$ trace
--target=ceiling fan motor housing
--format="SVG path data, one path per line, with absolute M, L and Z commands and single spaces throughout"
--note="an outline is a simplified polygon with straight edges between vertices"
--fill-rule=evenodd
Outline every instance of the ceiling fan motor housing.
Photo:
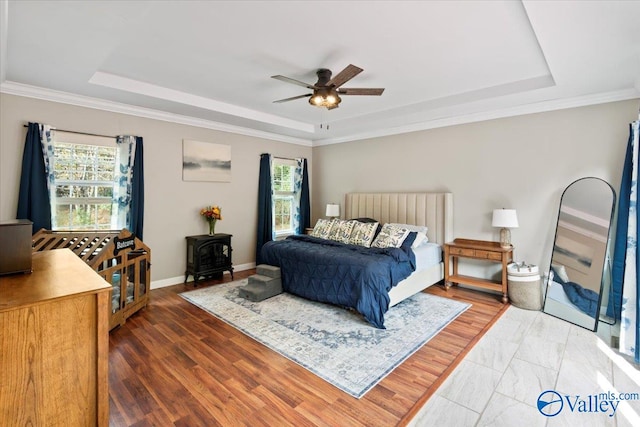
M 319 86 L 326 86 L 329 81 L 330 81 L 332 74 L 331 70 L 323 68 L 319 69 L 318 69 L 316 73 L 318 77 L 318 82 L 314 85 Z

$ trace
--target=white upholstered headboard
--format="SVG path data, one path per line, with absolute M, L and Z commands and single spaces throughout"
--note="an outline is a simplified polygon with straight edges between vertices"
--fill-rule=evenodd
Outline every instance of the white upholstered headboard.
M 453 193 L 346 193 L 345 198 L 345 219 L 359 218 L 366 217 L 376 219 L 382 224 L 389 222 L 427 226 L 429 241 L 442 244 L 453 240 Z

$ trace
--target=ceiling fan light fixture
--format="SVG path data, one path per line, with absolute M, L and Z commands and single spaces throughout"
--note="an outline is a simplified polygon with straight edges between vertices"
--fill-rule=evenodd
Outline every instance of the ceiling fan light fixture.
M 341 99 L 335 90 L 328 90 L 324 88 L 314 90 L 314 94 L 309 98 L 309 103 L 314 106 L 328 108 L 335 108 L 341 101 Z
M 309 99 L 309 103 L 315 106 L 321 106 L 324 100 L 322 96 L 320 95 L 314 95 Z

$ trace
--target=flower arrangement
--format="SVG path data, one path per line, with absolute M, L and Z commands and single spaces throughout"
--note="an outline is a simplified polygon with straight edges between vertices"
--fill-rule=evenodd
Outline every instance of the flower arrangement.
M 209 235 L 215 234 L 215 225 L 218 220 L 222 220 L 221 212 L 221 208 L 218 206 L 208 206 L 200 210 L 200 215 L 204 217 L 204 219 L 208 222 L 209 228 Z

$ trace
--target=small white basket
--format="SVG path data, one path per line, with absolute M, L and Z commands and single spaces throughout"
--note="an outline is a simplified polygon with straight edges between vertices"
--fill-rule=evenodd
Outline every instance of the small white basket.
M 542 306 L 542 294 L 541 290 L 539 268 L 535 265 L 523 263 L 512 263 L 507 266 L 508 292 L 511 303 L 517 307 L 530 310 L 541 310 Z

